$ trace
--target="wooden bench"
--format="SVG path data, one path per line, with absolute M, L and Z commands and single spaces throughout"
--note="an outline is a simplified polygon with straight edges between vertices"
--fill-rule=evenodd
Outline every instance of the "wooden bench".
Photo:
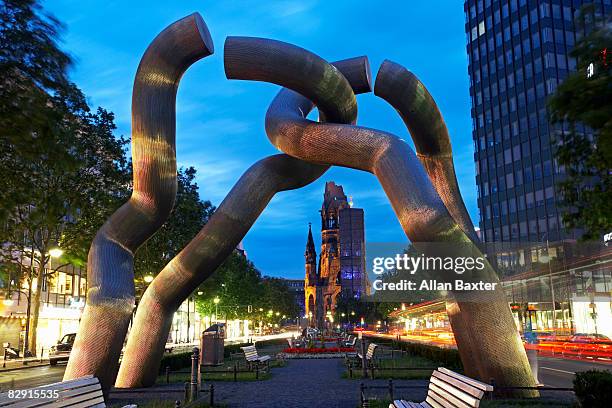
M 421 403 L 416 403 L 403 400 L 395 400 L 388 408 L 455 408 L 478 407 L 485 392 L 493 392 L 493 386 L 481 382 L 454 372 L 445 368 L 441 367 L 432 373 L 430 380 L 427 396 L 425 401 Z
M 269 355 L 259 356 L 257 351 L 255 345 L 249 346 L 241 347 L 244 353 L 247 363 L 250 367 L 254 364 L 260 364 L 268 362 L 271 358 Z
M 285 339 L 287 340 L 289 347 L 290 348 L 299 348 L 304 347 L 304 343 L 299 339 L 289 338 Z
M 367 363 L 370 363 L 374 356 L 374 354 L 378 345 L 374 343 L 370 343 L 367 349 L 366 355 L 365 358 Z M 363 357 L 361 353 L 357 353 L 357 357 L 361 360 L 363 360 Z
M 0 407 L 7 408 L 45 407 L 50 406 L 54 408 L 68 407 L 73 408 L 87 408 L 91 407 L 100 408 L 106 407 L 100 383 L 96 377 L 89 375 L 77 379 L 51 384 L 29 389 L 17 390 L 6 392 L 0 394 Z
M 357 338 L 354 336 L 350 335 L 348 339 L 345 344 L 346 347 L 355 347 L 356 342 Z M 351 339 L 352 336 L 352 341 Z

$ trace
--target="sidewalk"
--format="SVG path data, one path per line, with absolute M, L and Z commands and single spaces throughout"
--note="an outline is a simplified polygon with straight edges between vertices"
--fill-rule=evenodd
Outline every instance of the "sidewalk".
M 315 408 L 353 408 L 359 405 L 360 385 L 361 381 L 340 378 L 344 370 L 342 360 L 330 359 L 306 359 L 304 360 L 289 360 L 286 367 L 272 369 L 271 380 L 242 382 L 206 382 L 205 385 L 214 384 L 215 390 L 215 403 L 240 408 L 271 408 L 276 407 Z M 132 390 L 111 390 L 110 403 L 114 405 L 142 402 L 143 399 L 183 400 L 184 386 L 180 384 L 161 385 L 146 389 Z M 426 393 L 426 388 L 406 390 L 403 397 L 422 401 Z M 425 380 L 398 380 L 397 384 L 425 385 Z M 366 385 L 388 385 L 388 380 L 365 380 Z
M 17 359 L 9 359 L 5 361 L 4 358 L 0 358 L 0 372 L 10 371 L 48 365 L 50 361 L 46 358 L 41 359 L 38 357 L 30 357 L 25 359 L 26 364 L 24 364 L 24 359 L 21 358 Z

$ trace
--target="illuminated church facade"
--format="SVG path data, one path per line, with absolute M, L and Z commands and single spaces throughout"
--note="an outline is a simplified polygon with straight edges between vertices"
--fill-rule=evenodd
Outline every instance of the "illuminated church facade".
M 341 185 L 337 185 L 333 182 L 326 182 L 323 202 L 321 210 L 321 241 L 320 254 L 318 258 L 310 224 L 308 234 L 305 255 L 305 302 L 306 312 L 311 326 L 324 327 L 326 316 L 333 315 L 340 297 L 352 297 L 358 299 L 368 293 L 368 283 L 365 265 L 365 242 L 364 213 L 363 209 L 352 207 L 352 200 L 348 200 Z

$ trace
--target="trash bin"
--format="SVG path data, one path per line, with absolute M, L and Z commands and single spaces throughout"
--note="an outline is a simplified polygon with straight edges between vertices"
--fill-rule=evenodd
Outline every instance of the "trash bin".
M 201 348 L 200 361 L 201 365 L 219 365 L 223 364 L 224 358 L 224 348 L 225 328 L 225 324 L 213 324 L 201 334 Z

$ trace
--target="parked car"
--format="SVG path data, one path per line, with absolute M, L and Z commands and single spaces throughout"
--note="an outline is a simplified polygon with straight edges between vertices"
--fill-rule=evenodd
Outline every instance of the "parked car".
M 49 361 L 51 366 L 57 365 L 58 362 L 63 361 L 68 361 L 71 351 L 75 341 L 76 333 L 71 333 L 65 335 L 59 340 L 57 344 L 51 347 L 49 353 Z

